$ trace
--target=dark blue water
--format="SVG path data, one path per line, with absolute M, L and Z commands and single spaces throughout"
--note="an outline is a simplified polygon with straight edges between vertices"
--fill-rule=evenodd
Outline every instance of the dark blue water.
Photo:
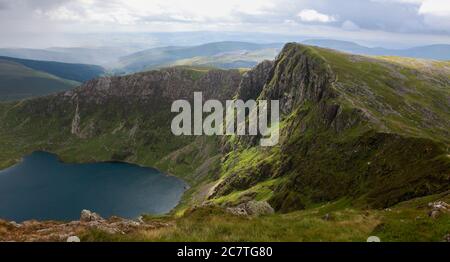
M 36 152 L 23 158 L 23 161 L 15 166 L 0 172 L 0 218 L 19 222 L 32 219 L 43 220 L 78 220 L 82 209 L 87 209 L 98 213 L 105 218 L 114 215 L 127 218 L 135 218 L 142 214 L 163 214 L 168 212 L 176 206 L 185 190 L 186 184 L 181 180 L 171 176 L 167 176 L 154 169 L 123 163 L 66 164 L 59 161 L 57 156 L 46 152 Z

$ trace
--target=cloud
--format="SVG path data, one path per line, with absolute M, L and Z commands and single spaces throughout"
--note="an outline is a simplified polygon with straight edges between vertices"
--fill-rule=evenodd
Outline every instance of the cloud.
M 428 15 L 438 16 L 443 17 L 450 18 L 450 1 L 446 0 L 423 0 L 419 10 L 419 14 Z
M 304 22 L 315 22 L 326 23 L 335 22 L 336 20 L 336 18 L 332 16 L 321 13 L 313 9 L 305 9 L 301 11 L 300 11 L 297 16 Z
M 342 28 L 345 30 L 350 31 L 356 31 L 360 30 L 360 27 L 356 24 L 353 22 L 349 20 L 347 20 L 342 24 Z
M 69 21 L 107 23 L 130 24 L 147 21 L 190 21 L 194 22 L 209 21 L 232 21 L 239 20 L 240 15 L 254 16 L 267 14 L 271 8 L 273 8 L 274 1 L 270 0 L 248 0 L 244 1 L 238 0 L 219 1 L 201 0 L 193 0 L 189 1 L 181 0 L 154 0 L 150 1 L 142 0 L 129 0 L 125 1 L 113 0 L 106 1 L 94 0 L 76 0 L 52 9 L 39 9 L 39 14 L 48 17 L 53 20 L 60 20 Z
M 325 36 L 337 38 L 347 36 L 365 38 L 369 35 L 376 38 L 382 34 L 396 36 L 400 39 L 407 39 L 406 35 L 428 35 L 442 39 L 450 37 L 450 0 L 348 0 L 342 1 L 328 0 L 189 0 L 70 0 L 0 0 L 0 29 L 2 33 L 19 34 L 54 32 L 118 32 L 187 31 L 214 30 L 219 31 L 254 31 L 274 33 L 301 34 L 311 36 Z
M 152 23 L 162 22 L 175 24 L 182 23 L 186 26 L 190 22 L 193 28 L 224 24 L 257 23 L 270 25 L 281 24 L 285 21 L 293 20 L 312 26 L 319 24 L 341 28 L 356 28 L 345 21 L 350 21 L 361 29 L 406 33 L 435 33 L 440 30 L 450 34 L 450 28 L 446 28 L 447 22 L 450 18 L 450 1 L 446 0 L 348 0 L 344 1 L 322 0 L 219 0 L 212 1 L 208 0 L 129 0 L 125 1 L 111 0 L 0 0 L 0 3 L 6 3 L 11 7 L 16 7 L 14 16 L 23 17 L 29 16 L 28 21 L 36 18 L 42 20 L 49 20 L 55 23 L 71 23 L 84 24 L 90 27 L 97 25 L 110 25 L 111 27 L 119 25 L 145 27 Z

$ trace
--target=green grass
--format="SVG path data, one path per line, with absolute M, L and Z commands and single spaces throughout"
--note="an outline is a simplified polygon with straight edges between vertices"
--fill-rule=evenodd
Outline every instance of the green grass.
M 379 128 L 389 130 L 393 132 L 410 136 L 425 137 L 432 139 L 437 139 L 449 143 L 449 131 L 450 126 L 448 102 L 450 98 L 450 68 L 441 66 L 443 62 L 438 62 L 405 58 L 389 57 L 371 58 L 360 56 L 351 56 L 326 49 L 318 49 L 319 53 L 330 66 L 337 78 L 337 83 L 333 86 L 341 95 L 343 103 L 366 110 L 379 123 Z
M 55 93 L 70 89 L 78 85 L 78 82 L 66 80 L 47 73 L 34 70 L 17 63 L 0 59 L 0 101 L 5 101 L 18 100 L 31 97 L 47 95 L 53 93 Z
M 141 231 L 131 235 L 111 235 L 97 231 L 87 231 L 81 238 L 85 241 L 173 241 L 177 242 L 204 241 L 248 241 L 252 242 L 267 241 L 323 242 L 350 241 L 365 242 L 369 236 L 379 236 L 383 242 L 410 241 L 425 241 L 440 242 L 446 234 L 450 233 L 450 214 L 444 214 L 436 219 L 428 217 L 426 203 L 438 199 L 450 201 L 448 193 L 425 198 L 421 198 L 399 204 L 390 210 L 368 210 L 351 208 L 345 199 L 306 210 L 283 214 L 277 214 L 253 218 L 239 217 L 231 215 L 218 208 L 202 208 L 187 212 L 184 216 L 175 219 L 165 217 L 163 221 L 172 223 L 172 226 L 162 228 L 154 230 Z M 161 218 L 154 219 L 150 217 L 146 221 L 161 221 Z M 330 220 L 323 220 L 325 214 L 329 214 Z

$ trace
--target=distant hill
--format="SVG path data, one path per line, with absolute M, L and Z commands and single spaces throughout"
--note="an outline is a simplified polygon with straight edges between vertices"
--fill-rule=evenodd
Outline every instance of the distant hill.
M 352 42 L 335 40 L 323 39 L 310 39 L 302 42 L 303 44 L 327 48 L 333 49 L 355 54 L 365 55 L 388 56 L 396 56 L 418 58 L 440 60 L 450 60 L 450 45 L 440 44 L 442 45 L 435 45 L 423 46 L 406 49 L 390 49 L 378 47 L 372 48 L 360 45 Z
M 273 44 L 258 44 L 243 42 L 220 42 L 212 43 L 196 46 L 183 47 L 179 46 L 173 46 L 149 49 L 126 56 L 119 59 L 118 69 L 125 73 L 143 71 L 151 69 L 173 65 L 193 65 L 202 66 L 215 65 L 224 68 L 229 68 L 253 66 L 267 58 L 267 53 L 273 54 L 270 59 L 274 58 L 277 52 L 281 49 L 282 45 L 277 43 Z M 260 53 L 263 57 L 258 57 L 256 51 L 261 51 L 266 50 Z M 245 56 L 245 54 L 250 54 L 250 56 Z M 235 57 L 234 61 L 231 57 Z
M 116 63 L 118 58 L 130 53 L 121 48 L 108 47 L 90 48 L 79 47 L 75 48 L 71 48 L 55 47 L 56 48 L 40 49 L 12 48 L 0 48 L 0 56 L 4 56 L 31 60 L 52 61 L 66 63 L 74 63 L 89 64 L 107 66 L 112 63 Z
M 4 57 L 0 56 L 0 59 L 15 62 L 21 64 L 29 68 L 39 71 L 45 72 L 56 76 L 62 78 L 79 82 L 84 82 L 103 75 L 105 71 L 102 67 L 94 65 L 80 64 L 75 64 L 65 63 L 46 61 L 42 61 Z
M 450 60 L 450 45 L 445 45 L 441 44 L 443 45 L 432 45 L 412 48 L 404 50 L 398 53 L 401 57 L 402 56 L 417 58 L 425 58 L 439 60 Z M 394 53 L 396 53 L 395 50 Z
M 78 82 L 63 79 L 53 75 L 27 67 L 22 64 L 0 58 L 0 101 L 20 100 L 21 99 L 45 95 L 73 88 L 79 84 Z
M 280 50 L 279 48 L 268 48 L 252 51 L 244 51 L 230 52 L 217 55 L 209 56 L 199 56 L 191 58 L 178 60 L 168 65 L 169 66 L 181 66 L 179 65 L 194 66 L 211 67 L 223 69 L 250 68 L 254 67 L 259 63 L 264 60 L 272 60 L 276 57 Z

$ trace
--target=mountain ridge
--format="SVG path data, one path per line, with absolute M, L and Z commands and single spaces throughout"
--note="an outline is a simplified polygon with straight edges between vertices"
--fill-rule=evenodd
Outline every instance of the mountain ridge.
M 35 70 L 18 63 L 8 60 L 4 60 L 0 58 L 0 101 L 18 100 L 33 97 L 46 95 L 59 92 L 70 89 L 78 85 L 78 82 L 63 79 L 45 72 Z
M 45 72 L 56 76 L 64 79 L 71 80 L 79 82 L 84 82 L 91 79 L 96 78 L 100 76 L 106 72 L 102 67 L 93 65 L 83 64 L 61 63 L 62 62 L 46 61 L 34 60 L 15 58 L 3 56 L 0 56 L 0 60 L 6 60 L 18 63 L 35 70 Z
M 449 178 L 448 138 L 449 112 L 445 105 L 449 98 L 449 78 L 446 70 L 446 81 L 439 89 L 443 88 L 445 96 L 439 103 L 443 108 L 442 128 L 439 120 L 432 124 L 440 138 L 437 144 L 427 133 L 429 126 L 425 126 L 418 130 L 408 130 L 407 125 L 416 127 L 417 123 L 402 123 L 400 128 L 395 116 L 403 113 L 403 119 L 415 119 L 414 115 L 426 119 L 425 113 L 405 105 L 396 105 L 391 99 L 400 87 L 391 85 L 400 77 L 393 73 L 398 71 L 381 61 L 323 49 L 287 44 L 270 71 L 270 76 L 260 94 L 255 94 L 254 99 L 280 99 L 281 108 L 284 118 L 280 124 L 283 128 L 280 145 L 270 150 L 258 149 L 253 139 L 241 138 L 224 141 L 226 158 L 222 179 L 214 186 L 210 200 L 224 202 L 235 201 L 248 195 L 263 197 L 262 193 L 272 188 L 273 194 L 264 197 L 278 210 L 286 212 L 304 208 L 319 202 L 330 201 L 349 196 L 357 203 L 374 207 L 388 207 L 409 197 L 426 195 L 435 190 L 447 190 L 446 185 Z M 371 77 L 366 70 L 376 73 L 375 78 L 391 73 L 384 85 L 376 82 L 371 82 Z M 428 97 L 427 91 L 415 89 L 422 86 L 415 83 L 409 83 L 405 86 Z M 418 165 L 428 165 L 430 170 L 420 173 Z M 371 102 L 365 105 L 356 103 Z M 392 115 L 393 119 L 384 117 Z
M 145 70 L 156 69 L 154 68 L 169 66 L 177 63 L 178 60 L 189 59 L 200 57 L 210 57 L 231 52 L 254 51 L 264 49 L 270 49 L 279 48 L 283 45 L 277 43 L 271 44 L 258 44 L 246 42 L 228 41 L 217 42 L 194 46 L 177 46 L 161 47 L 145 50 L 120 58 L 118 69 L 122 68 L 125 72 L 133 72 Z M 253 62 L 250 64 L 254 65 L 258 62 Z M 199 64 L 200 66 L 208 63 L 204 64 Z
M 446 44 L 437 44 L 422 46 L 413 47 L 404 49 L 391 49 L 380 47 L 367 47 L 353 42 L 336 40 L 324 39 L 311 39 L 301 42 L 304 44 L 327 48 L 334 49 L 351 53 L 356 54 L 364 55 L 385 56 L 396 56 L 416 58 L 429 59 L 440 60 L 444 61 L 446 60 L 450 60 L 450 45 Z

